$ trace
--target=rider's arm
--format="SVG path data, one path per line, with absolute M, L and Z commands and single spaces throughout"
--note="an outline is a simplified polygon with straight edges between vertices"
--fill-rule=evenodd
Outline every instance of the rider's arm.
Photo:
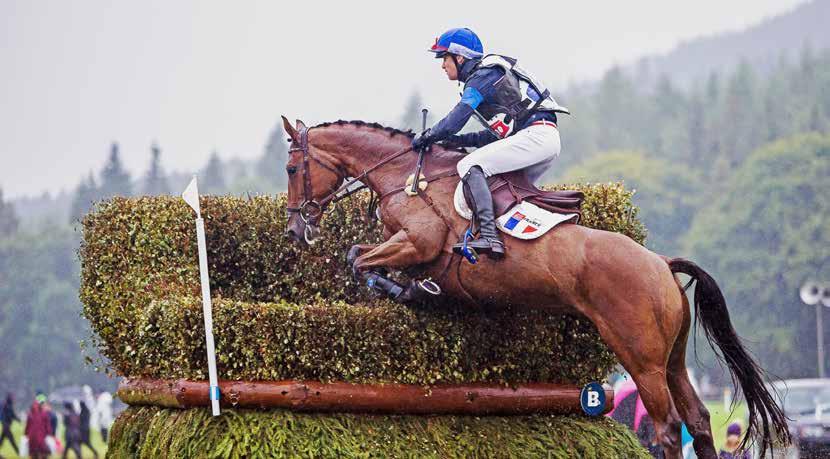
M 445 139 L 461 130 L 484 99 L 485 95 L 491 91 L 495 82 L 504 74 L 502 69 L 484 69 L 473 74 L 467 82 L 461 99 L 448 115 L 430 129 L 430 140 L 437 141 Z M 484 141 L 483 145 L 497 139 L 490 140 L 483 136 L 482 138 L 475 137 L 475 142 Z M 471 144 L 469 146 L 481 146 Z
M 482 131 L 449 136 L 447 141 L 462 147 L 474 147 L 478 148 L 500 139 L 490 130 L 486 129 Z

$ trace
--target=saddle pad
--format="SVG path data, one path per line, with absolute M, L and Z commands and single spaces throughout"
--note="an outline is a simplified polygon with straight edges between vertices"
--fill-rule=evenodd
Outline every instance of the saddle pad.
M 564 214 L 551 212 L 526 201 L 522 201 L 497 218 L 496 225 L 502 232 L 519 239 L 528 240 L 534 239 L 543 235 L 560 223 L 570 221 L 576 222 L 580 215 L 576 213 Z M 463 193 L 462 184 L 459 183 L 454 194 L 454 206 L 458 214 L 469 221 L 472 217 L 472 212 L 467 203 Z

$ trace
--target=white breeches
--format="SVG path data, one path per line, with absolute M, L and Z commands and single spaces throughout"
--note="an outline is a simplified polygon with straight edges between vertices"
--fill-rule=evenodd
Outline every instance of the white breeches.
M 550 125 L 531 125 L 511 136 L 486 145 L 469 154 L 457 163 L 457 169 L 459 176 L 463 178 L 471 167 L 480 166 L 487 177 L 516 170 L 525 169 L 528 178 L 533 184 L 549 169 L 553 161 L 560 153 L 561 146 L 559 132 L 557 128 Z

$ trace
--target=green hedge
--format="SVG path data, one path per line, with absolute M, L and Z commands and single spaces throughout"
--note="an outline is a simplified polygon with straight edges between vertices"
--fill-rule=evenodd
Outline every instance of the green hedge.
M 238 379 L 320 378 L 359 381 L 391 381 L 429 384 L 439 381 L 544 381 L 579 382 L 602 378 L 615 362 L 590 323 L 571 317 L 529 312 L 464 310 L 447 298 L 435 305 L 409 309 L 369 297 L 366 289 L 354 283 L 344 257 L 351 244 L 380 241 L 380 227 L 364 220 L 363 211 L 367 197 L 361 195 L 342 203 L 324 218 L 324 240 L 304 252 L 284 238 L 285 196 L 251 198 L 203 197 L 201 201 L 206 227 L 220 377 Z M 102 203 L 83 219 L 81 299 L 102 351 L 119 373 L 132 376 L 204 378 L 204 355 L 197 253 L 193 212 L 177 197 L 116 198 Z M 587 197 L 582 213 L 584 225 L 625 233 L 642 243 L 645 233 L 630 202 L 631 193 L 618 184 L 581 186 Z
M 577 416 L 471 417 L 433 416 L 377 416 L 338 414 L 315 415 L 276 410 L 265 412 L 246 410 L 225 410 L 221 417 L 212 417 L 207 409 L 177 410 L 134 406 L 123 412 L 112 427 L 109 442 L 108 457 L 119 458 L 281 458 L 309 457 L 320 458 L 388 457 L 407 458 L 534 458 L 650 458 L 626 427 L 604 417 L 592 418 Z
M 542 311 L 518 311 L 504 310 L 474 313 L 458 306 L 413 308 L 387 302 L 370 306 L 348 304 L 338 301 L 321 301 L 300 306 L 288 303 L 254 303 L 220 299 L 213 302 L 218 372 L 222 378 L 240 380 L 267 380 L 298 379 L 425 384 L 463 382 L 538 382 L 551 381 L 583 383 L 603 379 L 616 362 L 614 356 L 597 337 L 594 327 L 586 320 L 551 315 Z M 128 374 L 168 378 L 203 379 L 207 378 L 201 299 L 197 297 L 175 297 L 154 302 L 138 314 L 123 343 L 130 350 L 112 355 L 115 366 Z

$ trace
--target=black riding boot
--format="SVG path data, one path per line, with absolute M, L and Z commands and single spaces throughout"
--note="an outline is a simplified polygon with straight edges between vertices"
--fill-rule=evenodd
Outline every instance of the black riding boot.
M 492 196 L 482 169 L 478 166 L 473 166 L 462 179 L 464 194 L 474 213 L 479 223 L 479 238 L 467 243 L 467 247 L 474 249 L 479 253 L 485 253 L 492 259 L 498 260 L 503 258 L 505 254 L 505 248 L 496 227 Z M 454 245 L 454 250 L 460 252 L 464 242 Z

